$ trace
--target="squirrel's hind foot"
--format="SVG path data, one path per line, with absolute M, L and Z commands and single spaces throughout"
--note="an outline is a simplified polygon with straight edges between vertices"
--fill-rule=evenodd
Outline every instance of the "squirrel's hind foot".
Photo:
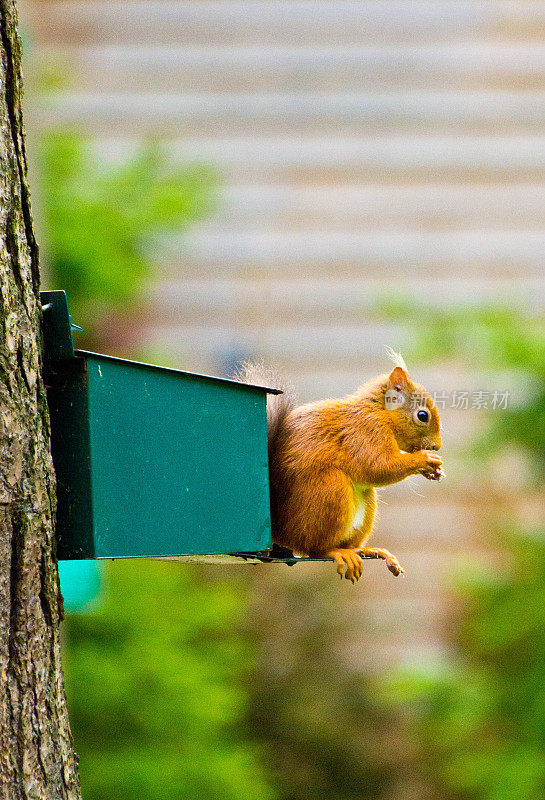
M 352 549 L 338 548 L 325 553 L 325 557 L 331 558 L 336 562 L 337 568 L 337 572 L 340 576 L 342 581 L 343 575 L 346 580 L 351 580 L 353 584 L 360 578 L 363 571 L 363 561 L 358 551 Z
M 369 558 L 379 558 L 385 560 L 388 569 L 395 576 L 402 575 L 404 574 L 404 570 L 399 563 L 397 558 L 387 550 L 379 548 L 369 548 L 363 547 L 357 549 L 355 552 L 361 556 L 365 556 Z

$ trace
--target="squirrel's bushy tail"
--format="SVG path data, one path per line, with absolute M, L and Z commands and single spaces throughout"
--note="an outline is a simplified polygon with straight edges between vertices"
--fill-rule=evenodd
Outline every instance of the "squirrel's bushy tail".
M 277 435 L 285 419 L 296 404 L 295 394 L 293 388 L 277 368 L 266 365 L 261 362 L 254 363 L 250 362 L 243 362 L 235 377 L 239 380 L 247 383 L 281 389 L 283 394 L 267 396 L 267 422 L 268 448 L 270 453 Z

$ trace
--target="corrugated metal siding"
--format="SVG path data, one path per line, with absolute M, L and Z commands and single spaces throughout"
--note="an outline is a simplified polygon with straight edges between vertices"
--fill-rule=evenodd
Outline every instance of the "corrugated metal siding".
M 451 0 L 352 2 L 314 1 L 44 2 L 32 1 L 23 9 L 35 46 L 34 60 L 58 58 L 69 68 L 70 84 L 57 96 L 28 108 L 29 125 L 78 124 L 96 135 L 97 149 L 107 158 L 120 158 L 148 133 L 160 134 L 172 163 L 211 162 L 221 179 L 218 208 L 213 219 L 158 242 L 158 265 L 151 312 L 142 332 L 146 344 L 165 349 L 185 367 L 214 372 L 236 355 L 257 355 L 283 362 L 305 399 L 349 392 L 361 380 L 384 368 L 383 345 L 404 346 L 408 332 L 379 318 L 376 298 L 398 292 L 441 304 L 498 299 L 541 310 L 544 303 L 543 256 L 545 240 L 545 3 Z M 483 538 L 483 489 L 464 476 L 458 457 L 460 447 L 480 425 L 479 412 L 444 411 L 447 482 L 438 487 L 419 481 L 385 490 L 374 541 L 394 549 L 407 568 L 407 579 L 394 583 L 376 563 L 366 569 L 366 589 L 358 589 L 376 633 L 370 652 L 374 665 L 393 656 L 439 653 L 445 641 L 444 589 L 455 562 L 472 555 L 492 557 Z M 510 388 L 502 375 L 489 376 L 484 386 L 450 366 L 422 375 L 434 390 Z

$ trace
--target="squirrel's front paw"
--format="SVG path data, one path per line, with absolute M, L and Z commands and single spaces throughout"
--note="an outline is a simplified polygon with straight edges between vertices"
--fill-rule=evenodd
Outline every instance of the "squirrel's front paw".
M 436 452 L 424 450 L 419 452 L 423 459 L 423 464 L 419 471 L 424 477 L 430 480 L 440 481 L 444 474 L 442 468 L 442 460 Z

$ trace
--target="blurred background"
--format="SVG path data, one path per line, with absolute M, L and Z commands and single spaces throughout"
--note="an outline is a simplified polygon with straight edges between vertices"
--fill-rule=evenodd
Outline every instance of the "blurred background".
M 396 552 L 407 574 L 395 581 L 380 562 L 369 562 L 358 585 L 337 581 L 333 565 L 220 567 L 116 562 L 76 579 L 63 575 L 70 612 L 64 628 L 69 704 L 85 799 L 311 800 L 317 797 L 392 800 L 540 800 L 545 796 L 545 326 L 545 5 L 538 2 L 407 0 L 146 0 L 19 0 L 25 58 L 26 122 L 34 211 L 42 257 L 44 288 L 66 288 L 80 346 L 200 372 L 230 375 L 240 359 L 259 357 L 282 366 L 303 401 L 344 394 L 387 367 L 385 345 L 403 352 L 413 377 L 434 392 L 444 422 L 443 456 L 447 477 L 439 486 L 416 478 L 383 490 L 373 542 Z

